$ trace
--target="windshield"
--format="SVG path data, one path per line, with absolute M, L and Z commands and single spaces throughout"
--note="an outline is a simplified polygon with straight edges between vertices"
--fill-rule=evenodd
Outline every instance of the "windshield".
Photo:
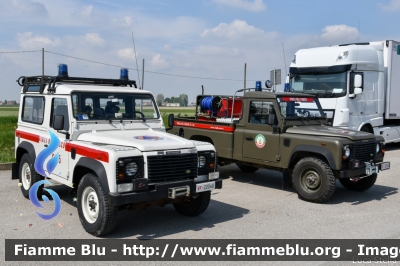
M 78 120 L 86 120 L 121 119 L 135 119 L 144 121 L 148 119 L 159 119 L 159 114 L 152 95 L 148 94 L 137 94 L 115 93 L 102 93 L 80 92 L 72 94 L 73 109 L 74 117 Z
M 340 97 L 346 95 L 346 90 L 347 86 L 346 81 L 346 71 L 341 73 L 321 74 L 292 74 L 290 77 L 291 91 L 296 92 L 300 92 L 304 93 L 315 94 L 319 97 L 323 98 L 336 97 Z
M 281 115 L 287 119 L 311 118 L 325 118 L 325 115 L 317 99 L 312 97 L 299 97 L 283 96 L 277 98 L 278 103 L 280 108 Z

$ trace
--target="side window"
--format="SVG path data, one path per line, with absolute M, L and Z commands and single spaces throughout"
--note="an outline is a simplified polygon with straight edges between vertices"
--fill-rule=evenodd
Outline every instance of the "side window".
M 69 114 L 68 110 L 67 99 L 65 98 L 53 98 L 52 101 L 51 112 L 50 127 L 53 127 L 53 122 L 55 114 L 56 115 L 63 115 L 64 117 L 64 130 L 69 130 Z
M 249 123 L 260 124 L 268 124 L 269 114 L 274 114 L 274 107 L 272 102 L 256 101 L 251 101 L 250 104 L 249 117 L 248 121 Z
M 43 123 L 44 113 L 44 104 L 45 102 L 44 97 L 25 97 L 23 103 L 22 121 L 27 122 L 38 124 L 42 124 Z

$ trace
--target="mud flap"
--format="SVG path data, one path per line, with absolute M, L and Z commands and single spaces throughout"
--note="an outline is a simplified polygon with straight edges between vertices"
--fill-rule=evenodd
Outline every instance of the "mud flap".
M 12 180 L 17 179 L 19 179 L 19 163 L 12 163 Z
M 282 190 L 283 190 L 287 189 L 293 186 L 292 180 L 291 177 L 291 173 L 292 175 L 291 171 L 287 170 L 283 170 L 282 188 Z

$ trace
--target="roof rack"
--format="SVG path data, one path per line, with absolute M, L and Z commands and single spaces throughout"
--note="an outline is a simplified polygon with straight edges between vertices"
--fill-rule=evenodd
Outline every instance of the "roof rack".
M 24 93 L 28 90 L 29 86 L 35 85 L 40 87 L 39 93 L 43 93 L 45 86 L 49 85 L 48 91 L 55 93 L 55 83 L 60 82 L 74 84 L 88 84 L 101 85 L 124 86 L 128 86 L 132 87 L 137 88 L 136 81 L 127 79 L 109 79 L 93 78 L 73 77 L 51 76 L 21 76 L 17 81 L 18 85 L 23 86 L 23 91 Z

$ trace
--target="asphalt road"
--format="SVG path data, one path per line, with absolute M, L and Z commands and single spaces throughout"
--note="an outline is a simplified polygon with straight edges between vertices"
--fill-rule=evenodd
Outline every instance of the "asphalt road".
M 220 173 L 224 179 L 223 190 L 214 190 L 209 208 L 201 216 L 193 218 L 179 215 L 172 206 L 156 207 L 141 211 L 123 211 L 119 213 L 117 226 L 113 233 L 103 238 L 144 239 L 307 239 L 400 239 L 400 218 L 399 207 L 400 197 L 398 190 L 400 183 L 399 175 L 400 169 L 400 145 L 388 145 L 385 160 L 391 162 L 391 169 L 380 173 L 376 184 L 370 190 L 360 193 L 348 191 L 337 182 L 336 191 L 329 201 L 323 204 L 308 203 L 299 199 L 293 189 L 281 190 L 281 173 L 264 170 L 260 170 L 252 174 L 242 173 L 235 165 L 220 167 Z M 84 231 L 78 218 L 76 205 L 69 193 L 69 188 L 59 185 L 51 186 L 58 193 L 62 201 L 61 213 L 55 218 L 49 221 L 41 220 L 36 214 L 36 208 L 22 196 L 17 180 L 11 180 L 11 171 L 0 171 L 1 186 L 0 191 L 1 198 L 0 233 L 2 239 L 96 239 Z M 4 262 L 5 241 L 0 243 L 0 265 L 52 265 L 56 263 L 60 265 L 103 265 L 99 262 L 52 262 L 46 263 Z M 282 262 L 264 262 L 244 263 L 239 264 L 254 265 L 339 265 L 331 262 L 301 262 L 296 263 Z M 232 265 L 232 262 L 200 262 L 192 264 Z M 188 262 L 162 262 L 162 265 L 184 265 Z M 134 265 L 134 262 L 108 263 L 104 265 Z M 152 265 L 161 265 L 161 262 L 147 262 Z M 350 261 L 338 264 L 350 265 Z

